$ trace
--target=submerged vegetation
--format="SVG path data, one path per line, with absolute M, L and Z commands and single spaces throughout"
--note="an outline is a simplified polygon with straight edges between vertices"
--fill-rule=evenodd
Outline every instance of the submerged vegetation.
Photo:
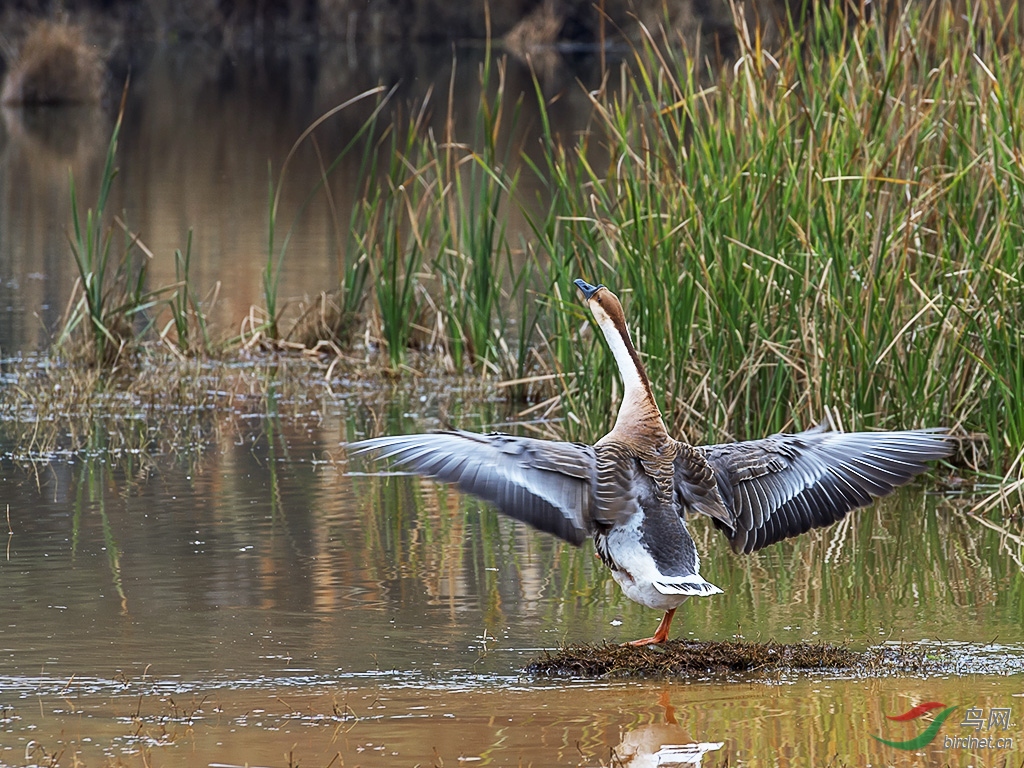
M 721 441 L 810 426 L 825 416 L 847 429 L 947 425 L 967 437 L 960 460 L 972 469 L 1019 475 L 1024 441 L 1024 285 L 1024 165 L 1021 161 L 1024 92 L 1011 86 L 1024 76 L 1018 7 L 981 3 L 964 20 L 946 4 L 904 3 L 868 19 L 849 19 L 843 7 L 820 4 L 772 51 L 737 16 L 740 58 L 717 70 L 707 64 L 704 52 L 656 44 L 653 34 L 591 92 L 588 129 L 573 138 L 556 135 L 546 117 L 546 93 L 508 94 L 503 65 L 487 56 L 473 136 L 458 136 L 450 110 L 441 134 L 427 127 L 430 96 L 409 118 L 383 124 L 379 107 L 347 152 L 362 151 L 360 195 L 339 238 L 340 285 L 307 312 L 302 329 L 282 333 L 276 295 L 279 271 L 288 268 L 286 242 L 275 241 L 276 195 L 285 174 L 270 189 L 264 307 L 251 313 L 244 337 L 216 342 L 189 274 L 190 247 L 175 256 L 179 284 L 148 291 L 132 262 L 133 240 L 112 252 L 103 205 L 114 176 L 117 128 L 96 205 L 82 224 L 76 208 L 73 250 L 82 275 L 82 296 L 62 335 L 62 354 L 75 360 L 76 324 L 90 327 L 91 362 L 101 370 L 163 364 L 162 347 L 175 356 L 225 356 L 240 348 L 312 349 L 341 361 L 358 355 L 399 373 L 428 359 L 452 373 L 488 377 L 529 417 L 543 417 L 548 433 L 589 440 L 608 427 L 619 390 L 612 363 L 572 289 L 572 277 L 607 283 L 622 296 L 671 430 L 694 441 Z M 519 108 L 523 99 L 537 99 L 542 121 L 523 145 Z M 328 178 L 337 160 L 309 187 L 335 207 Z M 509 215 L 525 219 L 528 239 L 512 234 Z M 536 200 L 524 193 L 526 175 L 543 190 Z M 115 387 L 116 378 L 95 375 L 99 387 Z M 380 89 L 364 96 L 387 102 Z

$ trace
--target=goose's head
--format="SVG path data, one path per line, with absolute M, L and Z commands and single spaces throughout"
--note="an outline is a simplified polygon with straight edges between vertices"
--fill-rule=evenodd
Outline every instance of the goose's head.
M 576 279 L 574 282 L 583 295 L 584 299 L 594 315 L 599 327 L 609 330 L 613 328 L 621 333 L 626 331 L 626 323 L 624 313 L 620 301 L 608 288 L 603 285 L 594 286 L 581 279 Z

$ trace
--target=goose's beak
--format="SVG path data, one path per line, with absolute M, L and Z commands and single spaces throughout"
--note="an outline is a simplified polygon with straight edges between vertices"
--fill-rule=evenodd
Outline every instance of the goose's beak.
M 574 283 L 582 293 L 585 300 L 589 301 L 598 290 L 604 287 L 603 285 L 594 286 L 581 279 L 575 279 Z

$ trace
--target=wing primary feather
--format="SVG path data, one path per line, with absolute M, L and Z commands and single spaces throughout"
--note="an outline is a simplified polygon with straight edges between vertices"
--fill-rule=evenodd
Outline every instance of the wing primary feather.
M 927 468 L 928 462 L 950 455 L 954 446 L 945 429 L 941 429 L 870 433 L 839 433 L 816 429 L 797 434 L 777 434 L 761 440 L 696 448 L 712 468 L 726 512 L 718 527 L 726 533 L 736 551 L 752 552 L 778 540 L 838 521 L 852 509 L 860 507 L 906 483 Z
M 348 445 L 352 455 L 372 453 L 377 459 L 435 480 L 456 484 L 461 490 L 492 503 L 503 513 L 578 545 L 588 536 L 593 527 L 592 490 L 596 470 L 594 448 L 582 444 L 553 442 L 500 434 L 483 435 L 458 431 L 377 438 Z

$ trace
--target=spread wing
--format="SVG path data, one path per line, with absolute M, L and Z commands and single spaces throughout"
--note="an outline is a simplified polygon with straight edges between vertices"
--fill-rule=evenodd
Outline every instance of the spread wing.
M 820 428 L 797 434 L 779 434 L 760 440 L 700 448 L 714 472 L 719 493 L 731 520 L 715 514 L 713 523 L 725 533 L 736 553 L 750 553 L 778 541 L 840 520 L 850 510 L 864 505 L 906 483 L 927 468 L 927 462 L 950 455 L 953 445 L 943 429 L 867 433 L 827 432 Z
M 349 450 L 355 454 L 371 452 L 398 468 L 455 485 L 461 490 L 492 503 L 503 513 L 577 545 L 581 544 L 593 530 L 596 471 L 595 451 L 591 446 L 497 434 L 484 435 L 460 431 L 441 432 L 376 438 L 349 444 Z

